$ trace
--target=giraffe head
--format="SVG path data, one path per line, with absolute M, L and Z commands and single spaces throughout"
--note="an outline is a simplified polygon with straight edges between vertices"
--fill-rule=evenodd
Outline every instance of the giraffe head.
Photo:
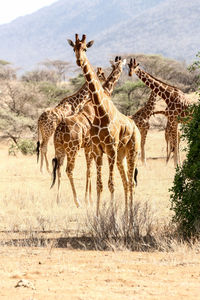
M 116 56 L 114 61 L 110 60 L 111 66 L 114 71 L 115 69 L 116 71 L 117 67 L 122 68 L 124 64 L 125 66 L 126 62 L 126 59 L 122 60 L 121 56 Z
M 82 35 L 82 39 L 80 40 L 77 33 L 76 35 L 75 33 L 75 43 L 72 41 L 68 39 L 68 42 L 71 47 L 73 47 L 76 57 L 76 62 L 78 66 L 81 66 L 83 64 L 85 57 L 85 53 L 87 50 L 87 48 L 91 47 L 93 45 L 94 41 L 89 41 L 91 42 L 86 43 L 86 35 L 84 34 Z
M 139 65 L 139 63 L 136 63 L 135 57 L 133 60 L 131 57 L 130 62 L 128 65 L 129 69 L 129 76 L 132 76 L 134 71 Z
M 106 80 L 105 74 L 102 68 L 101 67 L 97 67 L 97 72 L 96 72 L 98 77 L 100 81 L 105 82 Z

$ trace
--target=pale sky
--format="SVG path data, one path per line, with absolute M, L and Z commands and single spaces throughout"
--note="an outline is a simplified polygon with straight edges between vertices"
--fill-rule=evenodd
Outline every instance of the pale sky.
M 18 17 L 33 13 L 34 12 L 43 7 L 50 5 L 58 0 L 0 0 L 0 25 L 11 22 L 12 21 Z

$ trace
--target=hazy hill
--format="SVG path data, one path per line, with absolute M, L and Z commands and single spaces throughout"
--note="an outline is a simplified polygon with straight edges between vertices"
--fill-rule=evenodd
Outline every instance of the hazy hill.
M 178 0 L 110 0 L 94 0 L 90 1 L 86 0 L 60 0 L 50 6 L 43 8 L 32 14 L 17 19 L 11 23 L 0 26 L 0 38 L 1 42 L 0 51 L 0 59 L 4 59 L 11 62 L 16 66 L 21 67 L 25 70 L 33 68 L 35 64 L 46 59 L 59 59 L 70 61 L 75 65 L 75 61 L 73 52 L 66 42 L 67 38 L 74 39 L 74 33 L 87 34 L 88 40 L 95 39 L 95 44 L 88 53 L 92 63 L 104 66 L 108 64 L 108 61 L 112 55 L 118 54 L 139 53 L 154 53 L 189 62 L 194 60 L 196 54 L 200 49 L 200 24 L 199 20 L 200 12 L 200 0 L 192 0 L 188 1 Z

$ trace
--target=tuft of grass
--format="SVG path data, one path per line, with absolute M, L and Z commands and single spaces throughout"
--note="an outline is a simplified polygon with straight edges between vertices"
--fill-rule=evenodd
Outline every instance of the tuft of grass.
M 169 224 L 161 225 L 155 215 L 148 201 L 144 202 L 135 201 L 132 208 L 129 211 L 127 216 L 115 205 L 110 205 L 108 208 L 102 207 L 100 214 L 98 218 L 96 216 L 87 214 L 86 227 L 88 231 L 88 235 L 94 240 L 95 248 L 98 250 L 120 250 L 127 249 L 133 251 L 151 251 L 155 250 L 166 251 L 170 250 L 172 241 L 175 237 L 175 228 Z

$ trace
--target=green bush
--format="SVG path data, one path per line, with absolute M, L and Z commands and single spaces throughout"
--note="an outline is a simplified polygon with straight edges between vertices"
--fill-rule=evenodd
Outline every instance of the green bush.
M 36 147 L 35 142 L 31 141 L 33 140 L 25 139 L 19 139 L 21 140 L 17 141 L 17 144 L 13 142 L 10 146 L 8 151 L 9 153 L 9 155 L 16 155 L 19 150 L 22 154 L 27 155 L 33 155 L 36 151 Z
M 177 223 L 181 235 L 185 238 L 190 238 L 196 236 L 200 236 L 200 100 L 199 103 L 193 106 L 192 107 L 193 113 L 193 117 L 191 121 L 186 123 L 183 127 L 183 137 L 187 142 L 187 153 L 186 158 L 182 166 L 177 167 L 176 172 L 174 179 L 173 186 L 170 191 L 172 192 L 170 197 L 171 201 L 171 208 L 174 212 L 173 221 Z

